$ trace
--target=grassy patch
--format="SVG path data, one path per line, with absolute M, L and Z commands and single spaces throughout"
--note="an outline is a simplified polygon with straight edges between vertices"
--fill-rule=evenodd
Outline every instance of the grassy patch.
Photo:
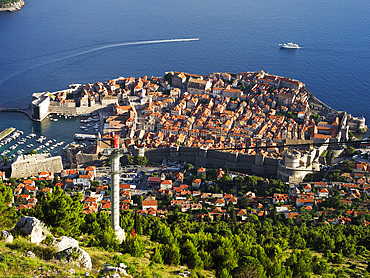
M 28 251 L 32 251 L 38 258 L 46 260 L 50 260 L 54 258 L 55 251 L 52 247 L 47 247 L 39 246 L 33 243 L 28 242 L 26 239 L 19 237 L 12 243 L 9 243 L 5 246 L 12 250 L 15 250 L 22 253 L 26 253 Z

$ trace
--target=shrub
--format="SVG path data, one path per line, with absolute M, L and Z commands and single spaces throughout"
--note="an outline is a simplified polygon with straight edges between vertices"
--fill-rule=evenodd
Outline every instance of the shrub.
M 6 244 L 7 247 L 13 250 L 26 253 L 28 251 L 32 251 L 38 258 L 46 260 L 50 260 L 53 259 L 55 252 L 54 248 L 50 247 L 47 247 L 39 246 L 33 243 L 31 243 L 23 239 L 17 239 L 12 243 L 10 243 Z

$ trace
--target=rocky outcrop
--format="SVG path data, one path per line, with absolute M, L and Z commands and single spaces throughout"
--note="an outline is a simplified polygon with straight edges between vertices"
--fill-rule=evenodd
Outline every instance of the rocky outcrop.
M 56 252 L 58 252 L 62 251 L 71 247 L 79 247 L 79 244 L 77 240 L 73 238 L 64 236 L 63 236 L 59 238 L 53 238 L 53 240 L 51 244 L 54 248 Z
M 3 230 L 1 233 L 1 238 L 2 238 L 4 242 L 9 243 L 13 243 L 13 236 L 9 231 Z
M 24 236 L 28 236 L 31 242 L 34 243 L 38 244 L 45 239 L 48 234 L 49 234 L 46 228 L 41 221 L 34 217 L 25 216 L 18 220 L 18 221 L 13 229 L 14 231 L 19 233 L 23 235 Z
M 79 247 L 71 247 L 59 252 L 55 253 L 55 258 L 61 261 L 71 263 L 77 266 L 77 267 L 84 268 L 91 271 L 92 265 L 91 259 L 88 253 Z
M 31 258 L 35 258 L 35 254 L 31 251 L 27 251 L 24 255 L 26 257 Z
M 5 5 L 4 6 L 0 8 L 0 12 L 3 11 L 14 12 L 19 11 L 24 5 L 25 7 L 25 2 L 22 0 L 20 0 L 17 2 Z
M 107 265 L 105 265 L 104 269 L 102 271 L 103 274 L 106 274 L 117 273 L 124 276 L 128 276 L 128 275 L 125 269 L 120 267 L 115 267 Z

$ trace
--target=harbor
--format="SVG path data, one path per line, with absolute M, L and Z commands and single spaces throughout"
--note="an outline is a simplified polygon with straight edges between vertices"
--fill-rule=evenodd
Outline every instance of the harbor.
M 64 149 L 70 144 L 78 144 L 83 146 L 87 146 L 93 144 L 97 138 L 97 134 L 100 130 L 100 118 L 95 114 L 74 115 L 50 114 L 42 123 L 38 122 L 30 121 L 28 117 L 19 113 L 12 113 L 18 118 L 15 122 L 9 121 L 9 126 L 15 126 L 6 128 L 0 132 L 0 154 L 4 162 L 11 162 L 15 160 L 17 156 L 35 152 L 40 153 L 49 153 L 52 155 L 61 155 Z M 80 128 L 82 132 L 76 133 Z M 10 115 L 5 113 L 0 116 Z M 80 142 L 85 140 L 87 142 Z

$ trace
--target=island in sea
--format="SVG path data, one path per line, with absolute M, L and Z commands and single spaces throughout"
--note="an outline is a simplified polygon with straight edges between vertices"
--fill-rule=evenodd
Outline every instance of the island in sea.
M 0 12 L 2 11 L 15 12 L 20 10 L 25 4 L 24 0 L 0 0 Z
M 67 89 L 51 93 L 45 92 L 33 94 L 32 109 L 32 118 L 42 121 L 51 114 L 77 115 L 98 112 L 104 120 L 102 133 L 104 137 L 114 133 L 120 135 L 120 147 L 130 154 L 147 157 L 150 161 L 159 162 L 166 159 L 189 162 L 199 166 L 211 165 L 236 170 L 243 170 L 254 174 L 276 176 L 282 180 L 292 182 L 301 182 L 306 175 L 320 170 L 322 154 L 330 150 L 334 158 L 340 155 L 344 149 L 342 142 L 348 141 L 352 133 L 366 132 L 365 118 L 354 117 L 347 113 L 334 110 L 317 99 L 300 81 L 263 72 L 245 72 L 236 74 L 224 73 L 212 73 L 208 75 L 198 75 L 175 71 L 166 73 L 165 77 L 139 77 L 119 78 L 93 84 L 73 84 Z M 107 146 L 99 140 L 94 150 L 96 155 Z M 89 153 L 85 159 L 97 159 Z M 77 135 L 75 139 L 83 139 L 88 136 Z M 291 145 L 295 147 L 285 147 Z

